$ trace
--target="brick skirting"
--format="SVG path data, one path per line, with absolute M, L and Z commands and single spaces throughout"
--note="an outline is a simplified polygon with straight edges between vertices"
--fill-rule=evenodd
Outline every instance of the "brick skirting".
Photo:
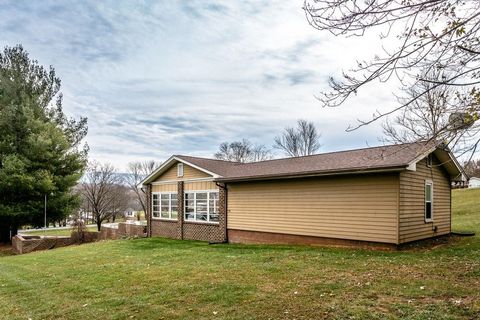
M 364 241 L 332 238 L 298 235 L 275 233 L 252 231 L 228 229 L 227 231 L 228 235 L 228 241 L 231 243 L 244 243 L 267 244 L 291 244 L 316 245 L 350 247 L 356 247 L 372 249 L 395 250 L 397 249 L 397 244 Z
M 181 239 L 180 233 L 179 232 L 180 224 L 176 221 L 170 221 L 164 220 L 152 219 L 151 222 L 151 230 L 152 236 L 165 237 L 175 239 Z

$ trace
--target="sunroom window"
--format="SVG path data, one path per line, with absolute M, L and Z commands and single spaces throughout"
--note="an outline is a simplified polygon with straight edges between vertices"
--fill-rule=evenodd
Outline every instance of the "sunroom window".
M 218 191 L 197 191 L 193 192 L 185 192 L 185 209 L 184 216 L 186 221 L 209 222 L 219 222 L 218 203 L 219 195 Z
M 157 193 L 152 195 L 153 202 L 152 206 L 153 218 L 170 219 L 177 219 L 178 215 L 178 206 L 177 193 Z
M 152 217 L 155 218 L 159 218 L 160 216 L 160 196 L 158 193 L 154 193 L 153 195 L 152 193 Z

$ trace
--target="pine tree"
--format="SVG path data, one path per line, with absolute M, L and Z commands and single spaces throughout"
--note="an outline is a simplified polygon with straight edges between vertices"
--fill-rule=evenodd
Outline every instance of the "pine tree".
M 87 118 L 81 118 L 77 120 L 66 117 L 62 108 L 62 96 L 60 92 L 61 81 L 56 75 L 53 67 L 45 68 L 35 60 L 31 60 L 22 46 L 6 47 L 0 55 L 0 242 L 9 241 L 10 235 L 16 234 L 18 227 L 27 224 L 38 226 L 43 225 L 44 209 L 44 196 L 48 196 L 47 216 L 48 222 L 60 221 L 79 205 L 79 198 L 71 190 L 81 177 L 86 165 L 88 146 L 81 143 L 87 132 Z

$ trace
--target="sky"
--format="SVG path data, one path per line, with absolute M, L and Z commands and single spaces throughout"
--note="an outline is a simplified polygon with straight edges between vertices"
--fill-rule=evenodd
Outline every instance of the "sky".
M 20 44 L 42 65 L 53 65 L 62 82 L 65 112 L 71 117 L 88 116 L 89 131 L 86 141 L 90 148 L 90 159 L 111 163 L 122 171 L 128 162 L 148 160 L 164 161 L 172 154 L 212 157 L 221 142 L 248 139 L 254 143 L 271 147 L 274 139 L 285 127 L 295 125 L 297 119 L 306 119 L 315 123 L 321 133 L 322 152 L 333 151 L 379 145 L 382 132 L 379 122 L 352 132 L 344 131 L 350 125 L 355 125 L 358 119 L 368 120 L 376 110 L 386 110 L 396 105 L 392 86 L 373 83 L 338 108 L 324 108 L 316 96 L 328 89 L 328 79 L 354 67 L 357 60 L 372 58 L 382 47 L 377 35 L 368 34 L 364 37 L 335 37 L 327 32 L 316 30 L 309 25 L 302 7 L 303 1 L 250 0 L 234 1 L 0 1 L 0 43 L 2 47 Z

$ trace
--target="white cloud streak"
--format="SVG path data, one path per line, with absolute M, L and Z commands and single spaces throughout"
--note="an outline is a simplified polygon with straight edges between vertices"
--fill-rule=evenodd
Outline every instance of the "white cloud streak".
M 376 110 L 391 107 L 395 102 L 391 93 L 392 87 L 369 87 L 338 109 L 324 109 L 314 95 L 327 87 L 327 78 L 353 66 L 356 60 L 369 57 L 381 47 L 377 37 L 340 39 L 315 30 L 308 25 L 299 2 L 270 0 L 266 1 L 184 1 L 163 3 L 157 2 L 106 2 L 86 1 L 65 3 L 51 2 L 8 2 L 0 8 L 0 44 L 4 46 L 20 43 L 42 64 L 54 66 L 62 80 L 65 108 L 71 116 L 88 116 L 90 129 L 87 140 L 91 148 L 90 158 L 113 163 L 122 169 L 128 161 L 150 159 L 163 160 L 172 154 L 212 156 L 220 142 L 245 138 L 270 146 L 274 138 L 285 126 L 293 125 L 299 117 L 314 121 L 323 133 L 323 150 L 327 151 L 376 144 L 381 133 L 378 124 L 347 134 L 344 129 L 359 118 L 365 119 Z

